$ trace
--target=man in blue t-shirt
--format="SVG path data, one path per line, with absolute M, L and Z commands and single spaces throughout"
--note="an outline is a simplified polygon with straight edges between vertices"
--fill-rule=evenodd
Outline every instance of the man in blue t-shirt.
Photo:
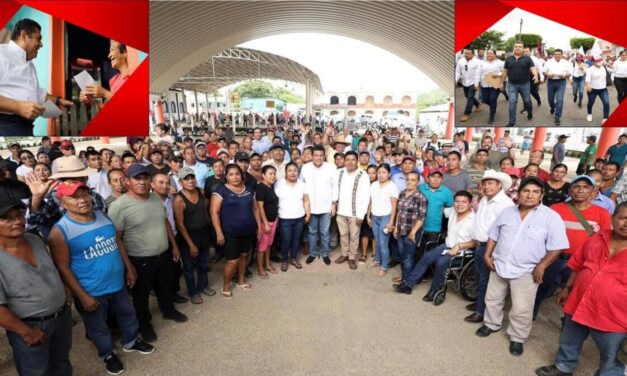
M 118 374 L 124 371 L 124 367 L 115 354 L 111 334 L 106 322 L 107 313 L 111 311 L 115 314 L 122 333 L 122 345 L 125 352 L 138 352 L 142 354 L 151 354 L 155 348 L 139 336 L 139 326 L 133 306 L 124 284 L 124 270 L 126 266 L 126 283 L 132 288 L 136 279 L 136 273 L 127 255 L 119 245 L 114 224 L 105 214 L 99 211 L 94 211 L 89 188 L 84 183 L 77 181 L 61 182 L 57 189 L 57 195 L 66 210 L 65 214 L 54 226 L 49 237 L 49 245 L 52 257 L 66 286 L 71 290 L 77 310 L 82 316 L 88 337 L 97 348 L 99 357 L 104 361 L 107 371 L 111 374 Z
M 627 134 L 623 134 L 619 136 L 617 144 L 610 147 L 607 152 L 605 157 L 608 162 L 613 162 L 617 163 L 622 166 L 625 161 L 627 154 Z
M 443 228 L 443 211 L 445 207 L 452 207 L 454 202 L 452 190 L 443 185 L 443 176 L 440 171 L 434 170 L 429 175 L 426 183 L 420 184 L 419 189 L 422 194 L 426 197 L 428 203 L 427 208 L 427 212 L 423 228 L 423 244 L 427 242 L 436 240 Z

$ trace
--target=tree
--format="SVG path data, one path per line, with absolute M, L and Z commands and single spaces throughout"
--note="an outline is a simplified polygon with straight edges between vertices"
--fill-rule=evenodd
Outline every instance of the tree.
M 557 48 L 551 47 L 550 47 L 546 49 L 546 53 L 548 57 L 549 56 L 553 55 L 556 49 Z
M 493 30 L 489 30 L 484 32 L 478 37 L 468 45 L 468 48 L 475 50 L 481 49 L 496 48 L 503 43 L 503 39 L 504 33 L 499 31 Z
M 447 94 L 443 91 L 438 88 L 427 92 L 420 93 L 417 97 L 417 111 L 419 112 L 423 109 L 436 105 L 448 103 L 448 98 Z
M 584 38 L 571 38 L 570 41 L 570 47 L 574 50 L 579 49 L 579 47 L 583 47 L 584 52 L 589 50 L 592 49 L 596 39 L 593 37 L 586 37 Z
M 238 93 L 241 98 L 268 98 L 273 97 L 273 88 L 271 84 L 267 82 L 254 80 L 246 82 L 236 87 L 234 91 Z
M 516 36 L 510 38 L 504 42 L 502 46 L 504 50 L 508 51 L 512 51 L 515 42 L 521 40 L 525 46 L 523 47 L 536 48 L 542 40 L 542 36 L 537 34 L 526 34 L 516 34 Z
M 293 103 L 291 104 L 300 103 L 305 103 L 305 99 L 302 97 L 293 93 L 293 92 L 285 88 L 280 87 L 273 89 L 273 97 L 280 99 L 286 103 Z

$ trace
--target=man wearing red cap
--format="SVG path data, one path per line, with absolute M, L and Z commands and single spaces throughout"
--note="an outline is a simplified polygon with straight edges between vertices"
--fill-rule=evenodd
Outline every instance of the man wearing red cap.
M 106 322 L 107 312 L 114 312 L 122 334 L 122 345 L 125 352 L 137 352 L 148 354 L 154 352 L 154 347 L 139 338 L 139 325 L 129 296 L 124 283 L 133 288 L 136 278 L 136 272 L 127 255 L 124 247 L 120 247 L 121 240 L 116 237 L 116 229 L 110 219 L 100 211 L 94 211 L 89 189 L 85 183 L 78 181 L 67 181 L 58 185 L 56 193 L 67 213 L 54 225 L 49 238 L 50 252 L 65 284 L 71 290 L 78 311 L 82 316 L 88 336 L 98 351 L 98 355 L 103 361 L 109 374 L 119 374 L 124 368 L 114 351 L 112 337 Z
M 67 157 L 76 155 L 76 151 L 74 146 L 71 140 L 65 140 L 61 141 L 60 148 L 63 157 Z M 57 171 L 57 166 L 59 158 L 57 158 L 52 162 L 51 169 L 51 170 L 54 175 Z

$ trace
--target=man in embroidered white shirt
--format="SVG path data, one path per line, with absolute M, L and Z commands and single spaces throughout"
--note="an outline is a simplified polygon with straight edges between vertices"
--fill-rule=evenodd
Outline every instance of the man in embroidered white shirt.
M 337 214 L 337 223 L 340 235 L 341 251 L 341 256 L 334 261 L 339 264 L 343 263 L 348 260 L 349 268 L 354 271 L 357 267 L 356 261 L 360 232 L 360 226 L 367 212 L 370 199 L 370 181 L 366 172 L 357 169 L 357 162 L 358 156 L 356 152 L 352 151 L 348 151 L 345 155 L 345 167 L 337 171 L 332 194 L 333 200 L 333 205 L 331 211 L 332 215 Z
M 16 23 L 11 34 L 11 40 L 8 44 L 0 45 L 0 136 L 33 136 L 33 120 L 45 112 L 43 105 L 46 100 L 50 100 L 58 106 L 72 106 L 73 102 L 48 94 L 39 84 L 35 68 L 32 61 L 37 55 L 38 50 L 42 47 L 41 26 L 35 21 L 28 19 L 22 19 Z
M 563 51 L 560 48 L 554 51 L 554 57 L 546 62 L 544 66 L 544 73 L 547 79 L 547 88 L 548 100 L 551 114 L 554 114 L 554 125 L 560 125 L 560 120 L 562 113 L 564 95 L 566 87 L 566 81 L 571 75 L 572 66 L 568 61 L 562 58 Z
M 455 82 L 457 82 L 461 79 L 465 97 L 467 102 L 465 108 L 464 113 L 460 120 L 463 122 L 469 120 L 473 105 L 476 107 L 476 111 L 480 111 L 480 103 L 475 97 L 475 85 L 479 83 L 476 81 L 477 71 L 480 67 L 481 61 L 475 58 L 473 50 L 469 49 L 464 49 L 464 58 L 458 60 L 455 77 Z

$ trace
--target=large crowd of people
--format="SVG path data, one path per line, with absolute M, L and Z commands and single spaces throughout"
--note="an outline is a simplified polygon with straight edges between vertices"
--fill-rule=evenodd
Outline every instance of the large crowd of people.
M 539 85 L 546 83 L 547 95 L 546 102 L 555 125 L 561 125 L 567 82 L 571 84 L 573 101 L 581 110 L 585 91 L 587 98 L 585 118 L 589 122 L 593 121 L 592 111 L 597 98 L 602 102 L 603 110 L 602 119 L 595 119 L 597 125 L 604 123 L 611 113 L 608 88 L 613 85 L 616 90 L 618 104 L 624 100 L 627 89 L 627 50 L 622 50 L 616 58 L 610 55 L 585 56 L 581 53 L 575 53 L 572 57 L 561 49 L 557 49 L 550 55 L 545 57 L 538 53 L 534 55 L 529 47 L 525 47 L 523 42 L 515 42 L 512 54 L 498 56 L 494 49 L 478 50 L 476 56 L 474 49 L 463 49 L 463 55 L 457 59 L 455 82 L 462 85 L 466 105 L 459 121 L 465 122 L 470 119 L 474 107 L 476 112 L 481 111 L 481 104 L 486 104 L 489 108 L 487 124 L 494 125 L 497 108 L 497 99 L 502 93 L 508 102 L 508 121 L 507 126 L 512 127 L 516 125 L 518 96 L 522 99 L 524 107 L 519 114 L 526 114 L 528 120 L 533 120 L 533 97 L 540 108 L 542 101 L 539 92 Z
M 561 136 L 547 172 L 543 150 L 529 150 L 528 164 L 517 166 L 510 132 L 497 139 L 485 132 L 472 150 L 462 132 L 446 143 L 420 129 L 415 136 L 395 130 L 368 129 L 362 135 L 330 126 L 319 128 L 306 123 L 299 127 L 255 128 L 241 138 L 219 128 L 205 132 L 201 137 L 171 136 L 168 124 L 159 124 L 151 138 L 129 137 L 125 152 L 89 146 L 79 154 L 71 140 L 53 142 L 45 136 L 36 155 L 13 142 L 9 156 L 0 160 L 0 326 L 6 330 L 19 375 L 70 375 L 71 324 L 70 305 L 81 315 L 86 334 L 110 375 L 125 371 L 114 349 L 111 330 L 121 331 L 122 351 L 151 354 L 157 337 L 148 303 L 153 290 L 163 319 L 183 323 L 189 318 L 177 309 L 177 304 L 199 304 L 215 294 L 229 300 L 263 286 L 263 281 L 317 262 L 347 264 L 349 269 L 369 268 L 381 279 L 397 267 L 391 289 L 400 294 L 412 294 L 414 287 L 433 274 L 430 289 L 422 299 L 430 303 L 448 281 L 447 270 L 460 255 L 473 257 L 476 301 L 467 306 L 466 322 L 480 325 L 475 334 L 484 338 L 502 328 L 507 296 L 511 296 L 508 330 L 510 354 L 520 356 L 543 302 L 557 294 L 557 302 L 564 304 L 564 322 L 554 365 L 538 368 L 537 375 L 570 375 L 576 368 L 583 341 L 591 335 L 600 353 L 599 375 L 622 375 L 626 367 L 617 359 L 627 332 L 627 292 L 624 287 L 627 265 L 627 174 L 623 173 L 627 151 L 627 135 L 622 135 L 603 157 L 596 159 L 596 137 L 591 136 L 575 177 L 568 181 Z M 209 265 L 226 259 L 220 283 Z M 330 251 L 339 246 L 339 255 L 332 261 Z

